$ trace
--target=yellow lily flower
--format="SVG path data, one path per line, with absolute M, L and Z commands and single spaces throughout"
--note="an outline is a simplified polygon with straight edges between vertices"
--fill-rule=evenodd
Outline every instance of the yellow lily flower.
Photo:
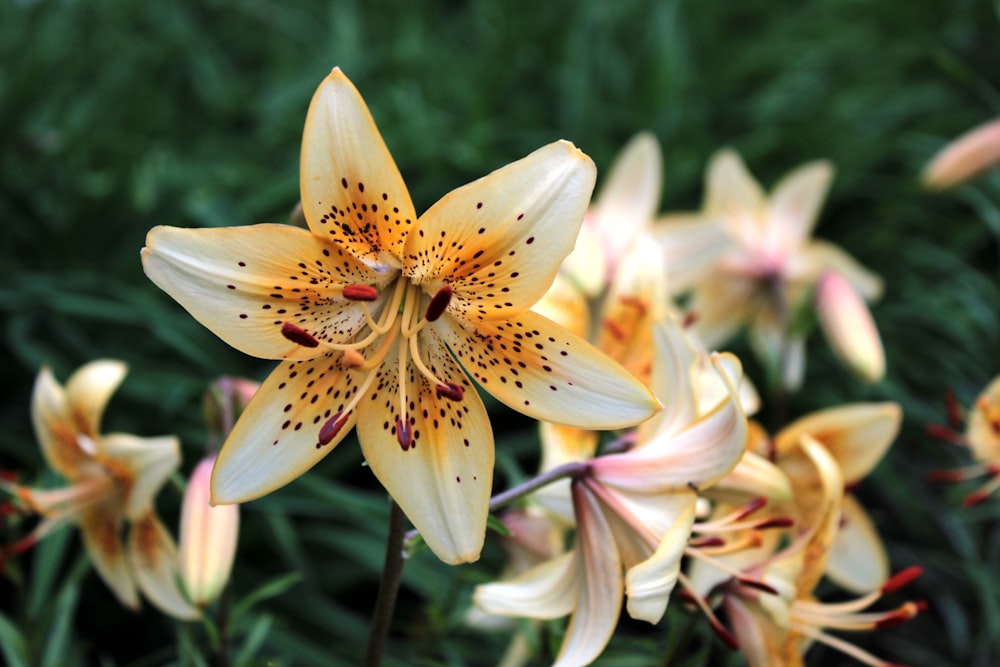
M 0 479 L 0 488 L 14 495 L 30 511 L 43 517 L 31 533 L 12 547 L 15 552 L 27 549 L 53 530 L 70 522 L 79 527 L 84 545 L 98 573 L 123 605 L 138 611 L 140 590 L 156 607 L 180 619 L 196 618 L 199 612 L 186 601 L 177 586 L 178 564 L 175 542 L 153 511 L 153 498 L 180 463 L 179 441 L 173 436 L 142 438 L 125 434 L 101 434 L 100 424 L 107 402 L 126 374 L 125 363 L 102 359 L 85 365 L 74 373 L 64 387 L 57 382 L 48 368 L 43 368 L 35 383 L 32 400 L 32 418 L 42 452 L 50 468 L 71 483 L 67 488 L 47 490 L 29 488 Z M 126 521 L 130 527 L 127 546 L 123 545 L 122 530 Z
M 586 665 L 602 652 L 617 625 L 624 593 L 627 598 L 627 612 L 633 618 L 655 623 L 661 620 L 680 572 L 680 565 L 694 520 L 699 491 L 715 483 L 729 472 L 742 455 L 746 441 L 746 422 L 735 387 L 742 373 L 738 360 L 730 355 L 713 355 L 713 367 L 728 390 L 724 399 L 706 414 L 698 415 L 690 373 L 663 374 L 673 382 L 660 396 L 670 413 L 657 423 L 655 432 L 627 452 L 598 457 L 586 463 L 586 472 L 571 483 L 572 510 L 577 530 L 575 548 L 507 581 L 479 586 L 473 596 L 477 605 L 490 613 L 546 619 L 572 615 L 556 665 Z M 657 328 L 660 350 L 668 345 L 664 329 Z
M 231 345 L 253 356 L 283 360 L 252 400 L 223 447 L 213 475 L 212 494 L 215 503 L 244 502 L 279 488 L 316 464 L 355 426 L 369 466 L 442 561 L 454 563 L 476 560 L 483 544 L 493 468 L 493 440 L 486 411 L 466 372 L 497 399 L 534 418 L 592 428 L 618 428 L 641 422 L 660 407 L 650 393 L 629 373 L 577 337 L 529 310 L 550 286 L 564 257 L 571 251 L 596 177 L 592 161 L 568 142 L 558 141 L 445 196 L 418 218 L 404 182 L 360 94 L 340 70 L 335 68 L 315 92 L 306 120 L 301 157 L 301 199 L 309 231 L 280 224 L 195 230 L 161 227 L 151 230 L 142 257 L 147 275 L 205 325 Z
M 781 180 L 768 198 L 736 152 L 727 149 L 719 152 L 711 159 L 706 178 L 705 215 L 723 220 L 733 243 L 704 279 L 695 286 L 690 307 L 696 318 L 693 328 L 696 334 L 710 349 L 719 345 L 745 326 L 750 325 L 751 343 L 759 356 L 780 367 L 782 382 L 789 387 L 798 387 L 804 370 L 802 335 L 789 331 L 794 311 L 801 306 L 808 292 L 826 271 L 836 271 L 866 300 L 878 299 L 882 290 L 881 280 L 832 243 L 809 239 L 833 175 L 832 165 L 822 160 L 801 166 Z

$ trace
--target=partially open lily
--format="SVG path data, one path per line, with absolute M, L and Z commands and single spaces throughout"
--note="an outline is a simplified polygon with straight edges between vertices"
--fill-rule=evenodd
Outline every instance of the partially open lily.
M 442 560 L 453 563 L 476 560 L 483 544 L 493 468 L 493 438 L 485 408 L 466 372 L 497 399 L 534 418 L 592 428 L 619 428 L 640 422 L 659 409 L 656 400 L 633 376 L 585 342 L 529 309 L 551 285 L 561 260 L 571 251 L 595 180 L 594 163 L 568 141 L 555 142 L 442 198 L 418 219 L 404 182 L 360 94 L 338 68 L 316 90 L 306 119 L 301 158 L 301 198 L 309 231 L 283 225 L 193 230 L 160 227 L 151 230 L 142 256 L 147 275 L 211 330 L 238 349 L 255 356 L 283 360 L 254 397 L 222 449 L 213 476 L 213 500 L 218 503 L 243 502 L 272 491 L 302 474 L 330 451 L 355 424 L 368 465 Z
M 736 152 L 726 149 L 713 156 L 707 172 L 704 214 L 723 220 L 734 244 L 720 259 L 706 277 L 696 285 L 690 308 L 697 318 L 693 329 L 710 349 L 725 341 L 746 325 L 750 326 L 751 342 L 760 357 L 777 370 L 783 383 L 792 388 L 800 385 L 803 368 L 803 334 L 792 330 L 793 314 L 801 307 L 808 292 L 823 273 L 834 269 L 866 300 L 878 299 L 882 290 L 881 280 L 833 244 L 810 238 L 833 175 L 832 165 L 822 160 L 800 167 L 782 179 L 768 198 Z
M 578 536 L 573 550 L 544 563 L 511 580 L 477 587 L 474 600 L 481 608 L 494 613 L 545 619 L 573 614 L 556 665 L 587 665 L 602 652 L 618 622 L 624 592 L 630 617 L 655 623 L 662 617 L 679 574 L 681 561 L 694 519 L 699 490 L 707 488 L 730 471 L 743 452 L 746 440 L 746 423 L 733 381 L 739 382 L 740 366 L 732 355 L 714 355 L 713 365 L 728 388 L 726 397 L 708 413 L 698 416 L 692 395 L 690 373 L 672 375 L 678 391 L 662 393 L 665 404 L 681 406 L 660 423 L 654 435 L 627 452 L 598 457 L 585 464 L 585 472 L 572 482 L 571 495 Z
M 885 357 L 882 342 L 871 314 L 863 299 L 839 272 L 829 271 L 822 276 L 817 285 L 815 295 L 816 309 L 822 329 L 832 350 L 840 361 L 862 379 L 868 382 L 876 382 L 882 378 L 885 372 Z
M 68 481 L 70 486 L 59 489 L 34 489 L 0 479 L 0 487 L 15 496 L 28 511 L 41 515 L 41 520 L 31 533 L 13 546 L 13 551 L 25 550 L 56 528 L 71 522 L 80 528 L 83 543 L 98 573 L 123 605 L 135 610 L 140 607 L 139 590 L 158 608 L 180 619 L 196 618 L 199 612 L 186 601 L 177 586 L 178 566 L 175 542 L 155 514 L 152 500 L 180 462 L 179 442 L 172 436 L 145 438 L 119 433 L 101 434 L 100 422 L 109 399 L 127 373 L 124 362 L 103 360 L 89 363 L 76 371 L 63 388 L 46 367 L 39 373 L 32 397 L 32 415 L 41 450 L 50 468 Z M 123 542 L 122 535 L 125 523 L 130 524 L 127 548 Z

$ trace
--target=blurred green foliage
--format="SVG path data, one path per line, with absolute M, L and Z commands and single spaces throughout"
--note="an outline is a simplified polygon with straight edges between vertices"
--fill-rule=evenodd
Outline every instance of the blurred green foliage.
M 924 424 L 945 419 L 941 398 L 950 389 L 965 406 L 1000 368 L 1000 172 L 951 194 L 931 195 L 918 188 L 920 167 L 946 140 L 1000 112 L 1000 5 L 982 0 L 883 2 L 873 0 L 713 3 L 688 0 L 593 2 L 356 1 L 283 3 L 270 0 L 152 3 L 135 0 L 0 1 L 0 330 L 3 344 L 0 465 L 38 480 L 43 466 L 28 418 L 31 385 L 40 365 L 49 364 L 61 379 L 87 360 L 111 356 L 129 361 L 132 373 L 108 410 L 106 430 L 180 434 L 190 470 L 204 446 L 199 395 L 221 373 L 262 378 L 270 366 L 229 349 L 144 278 L 137 253 L 152 225 L 215 226 L 284 220 L 296 202 L 300 132 L 311 93 L 331 67 L 339 64 L 361 89 L 421 211 L 448 191 L 559 137 L 572 140 L 604 167 L 632 133 L 650 128 L 663 143 L 666 161 L 664 210 L 694 210 L 700 203 L 704 165 L 717 147 L 735 145 L 765 185 L 801 162 L 822 156 L 835 162 L 837 178 L 818 230 L 883 275 L 888 291 L 874 312 L 887 347 L 890 375 L 875 388 L 861 388 L 835 365 L 819 339 L 811 340 L 806 390 L 791 401 L 792 414 L 851 400 L 889 398 L 906 409 L 905 431 L 881 468 L 858 490 L 887 538 L 895 568 L 922 563 L 929 571 L 912 589 L 931 604 L 928 612 L 906 625 L 859 640 L 879 655 L 915 665 L 992 665 L 1000 661 L 1000 500 L 963 511 L 963 489 L 928 489 L 925 472 L 966 462 L 966 456 L 923 435 Z M 232 596 L 233 608 L 267 581 L 278 587 L 235 619 L 233 657 L 240 664 L 353 665 L 360 659 L 382 556 L 387 505 L 350 440 L 304 478 L 246 508 Z M 82 567 L 77 537 L 65 532 L 10 565 L 0 588 L 0 643 L 7 664 L 203 665 L 204 631 L 193 625 L 180 632 L 151 610 L 132 616 Z M 489 544 L 481 565 L 448 568 L 424 552 L 408 563 L 388 665 L 493 665 L 506 646 L 505 634 L 482 634 L 462 626 L 471 587 L 499 572 L 500 552 Z M 661 627 L 624 622 L 601 664 L 740 664 L 701 624 L 675 605 Z M 537 445 L 531 422 L 497 410 L 499 488 L 534 465 Z M 809 664 L 843 665 L 842 657 L 817 649 Z M 178 494 L 169 489 L 160 502 L 164 517 L 175 516 Z M 539 637 L 543 665 L 553 636 L 545 629 Z M 295 572 L 302 579 L 280 595 L 283 575 Z

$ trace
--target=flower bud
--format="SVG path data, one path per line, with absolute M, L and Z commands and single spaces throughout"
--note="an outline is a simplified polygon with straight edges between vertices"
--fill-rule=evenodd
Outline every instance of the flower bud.
M 210 479 L 215 460 L 214 456 L 202 460 L 194 469 L 185 492 L 181 513 L 179 545 L 181 564 L 181 576 L 188 595 L 195 604 L 203 606 L 216 599 L 229 579 L 238 540 L 239 505 L 210 506 Z
M 815 295 L 817 311 L 820 323 L 829 344 L 836 356 L 849 368 L 867 382 L 876 382 L 883 377 L 885 370 L 885 361 L 882 343 L 873 319 L 864 301 L 843 276 L 835 272 L 828 272 L 820 278 Z
M 222 376 L 212 383 L 203 398 L 203 410 L 209 431 L 221 441 L 227 436 L 232 429 L 237 419 L 248 404 L 259 387 L 259 383 L 247 379 Z
M 974 178 L 984 171 L 1000 162 L 1000 117 L 972 129 L 946 145 L 935 156 L 925 168 L 921 178 L 925 187 L 934 190 L 944 190 L 961 184 Z

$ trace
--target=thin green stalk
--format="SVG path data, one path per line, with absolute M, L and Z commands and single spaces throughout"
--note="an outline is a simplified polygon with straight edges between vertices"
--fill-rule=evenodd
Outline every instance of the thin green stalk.
M 366 650 L 364 663 L 365 667 L 379 667 L 384 652 L 401 582 L 405 560 L 403 550 L 405 534 L 405 516 L 396 502 L 392 501 L 390 514 L 389 527 L 383 571 Z

